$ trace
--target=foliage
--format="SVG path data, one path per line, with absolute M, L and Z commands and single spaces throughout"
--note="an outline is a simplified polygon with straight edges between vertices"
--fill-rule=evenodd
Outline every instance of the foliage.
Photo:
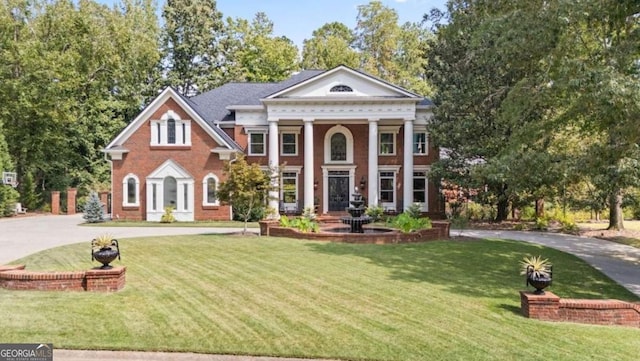
M 104 233 L 95 237 L 91 242 L 93 251 L 97 251 L 103 248 L 109 248 L 113 245 L 113 241 L 114 239 L 112 234 L 108 233 Z
M 0 216 L 6 217 L 14 214 L 15 206 L 19 198 L 19 194 L 13 187 L 6 185 L 0 184 Z
M 98 192 L 91 192 L 89 197 L 84 207 L 84 213 L 83 218 L 89 223 L 95 223 L 104 222 L 104 214 L 103 205 L 97 193 Z
M 154 94 L 149 90 L 156 87 L 156 66 L 160 59 L 157 40 L 158 28 L 155 6 L 151 0 L 123 0 L 120 6 L 109 8 L 95 1 L 19 1 L 9 0 L 0 5 L 0 97 L 3 136 L 9 140 L 8 149 L 23 184 L 25 176 L 31 175 L 40 198 L 51 190 L 60 190 L 70 186 L 81 189 L 90 185 L 109 181 L 110 168 L 101 151 L 105 144 L 140 111 L 140 105 Z
M 312 232 L 316 233 L 319 232 L 319 224 L 315 221 L 315 217 L 312 217 L 308 215 L 305 215 L 301 217 L 297 217 L 292 219 L 283 214 L 278 222 L 281 227 L 291 228 L 295 228 L 304 233 Z
M 34 178 L 31 172 L 27 172 L 22 179 L 22 181 L 19 186 L 20 192 L 20 200 L 23 205 L 28 209 L 32 209 L 33 210 L 38 209 L 41 205 L 41 195 L 36 192 L 36 186 L 34 183 Z
M 314 210 L 314 209 L 310 207 L 305 207 L 307 208 L 304 208 L 302 215 L 303 218 L 306 218 L 310 220 L 315 221 L 317 217 L 317 215 Z
M 223 69 L 220 65 L 222 50 L 218 40 L 222 33 L 224 24 L 221 12 L 216 9 L 216 0 L 168 0 L 163 9 L 164 28 L 162 32 L 162 43 L 164 60 L 164 70 L 167 76 L 167 82 L 183 95 L 193 96 L 223 84 Z
M 330 22 L 313 31 L 311 39 L 305 39 L 303 44 L 302 67 L 306 69 L 330 69 L 340 65 L 345 65 L 353 68 L 357 68 L 359 64 L 358 54 L 351 46 L 354 40 L 353 32 L 345 25 L 339 22 Z
M 409 233 L 420 230 L 424 229 L 428 229 L 432 228 L 431 222 L 428 217 L 418 218 L 414 218 L 408 212 L 404 212 L 396 216 L 391 218 L 386 221 L 390 226 L 399 230 L 403 233 Z
M 174 207 L 170 206 L 166 206 L 168 207 L 164 207 L 164 213 L 161 217 L 160 223 L 172 223 L 176 221 L 176 220 L 173 214 Z
M 377 222 L 381 220 L 383 218 L 384 212 L 384 208 L 380 205 L 369 205 L 365 211 L 365 214 L 371 218 L 373 222 Z
M 539 217 L 535 219 L 535 225 L 534 223 L 533 229 L 542 231 L 546 231 L 548 228 L 548 222 L 547 218 L 543 217 Z
M 268 216 L 267 207 L 254 207 L 249 212 L 246 205 L 235 205 L 234 203 L 232 211 L 232 219 L 235 221 L 239 221 L 244 222 L 247 214 L 248 214 L 247 222 L 255 222 L 263 219 Z
M 422 216 L 422 212 L 421 207 L 419 204 L 415 203 L 412 203 L 405 211 L 405 213 L 414 218 L 419 218 Z
M 226 180 L 222 181 L 219 187 L 218 192 L 219 199 L 223 202 L 232 205 L 235 213 L 239 218 L 245 222 L 244 232 L 246 232 L 247 224 L 251 219 L 252 215 L 257 214 L 263 215 L 266 208 L 266 203 L 269 198 L 269 192 L 277 190 L 277 172 L 274 171 L 268 172 L 263 171 L 260 166 L 256 163 L 249 165 L 244 156 L 239 156 L 231 162 L 226 162 L 223 169 L 225 174 Z
M 534 256 L 530 257 L 524 257 L 522 261 L 520 262 L 521 266 L 521 274 L 530 277 L 536 278 L 549 277 L 550 273 L 550 264 L 548 259 L 544 259 L 540 256 Z

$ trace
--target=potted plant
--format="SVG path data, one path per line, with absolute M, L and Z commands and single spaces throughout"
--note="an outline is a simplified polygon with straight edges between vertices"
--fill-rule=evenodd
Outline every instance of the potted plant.
M 530 285 L 537 289 L 534 294 L 540 295 L 544 294 L 543 289 L 551 285 L 552 281 L 552 265 L 550 264 L 548 259 L 544 259 L 540 256 L 535 256 L 531 257 L 524 257 L 521 263 L 522 269 L 521 274 L 526 276 L 526 286 Z
M 120 260 L 120 254 L 118 241 L 111 236 L 113 235 L 106 233 L 98 236 L 91 241 L 92 247 L 92 262 L 94 259 L 103 264 L 103 266 L 99 269 L 110 269 L 113 267 L 108 264 L 117 258 Z

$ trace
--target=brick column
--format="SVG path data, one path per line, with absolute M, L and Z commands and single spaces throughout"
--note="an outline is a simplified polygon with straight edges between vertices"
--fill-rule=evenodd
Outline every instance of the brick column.
M 107 209 L 108 205 L 108 198 L 109 192 L 100 192 L 99 195 L 100 200 L 103 205 L 103 211 L 106 213 L 111 213 L 110 210 L 111 209 Z
M 521 311 L 525 317 L 550 321 L 558 321 L 559 319 L 560 298 L 551 292 L 547 291 L 542 295 L 537 295 L 532 292 L 526 291 L 520 291 L 521 301 Z
M 75 188 L 71 188 L 67 189 L 67 214 L 70 215 L 76 214 L 76 201 L 77 189 Z
M 60 213 L 60 191 L 52 191 L 51 194 L 51 213 L 54 215 L 59 215 Z

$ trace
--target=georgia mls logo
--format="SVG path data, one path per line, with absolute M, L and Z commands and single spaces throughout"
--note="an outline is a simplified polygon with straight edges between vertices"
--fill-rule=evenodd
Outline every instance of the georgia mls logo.
M 53 348 L 52 344 L 0 344 L 0 361 L 53 361 Z

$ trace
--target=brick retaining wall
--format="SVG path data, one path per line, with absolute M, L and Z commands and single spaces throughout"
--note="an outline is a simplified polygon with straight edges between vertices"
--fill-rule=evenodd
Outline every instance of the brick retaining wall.
M 83 271 L 53 272 L 48 272 L 26 271 L 24 265 L 17 265 L 13 266 L 0 266 L 0 287 L 11 290 L 33 290 L 56 291 L 83 291 L 108 292 L 121 290 L 125 285 L 125 281 L 126 267 L 114 267 L 108 270 L 94 269 Z
M 521 291 L 521 310 L 524 316 L 531 318 L 550 321 L 560 321 L 604 325 L 619 325 L 640 328 L 640 304 L 621 301 L 613 299 L 605 300 L 577 299 L 562 299 L 551 292 L 547 291 L 542 295 L 536 295 L 531 292 L 525 291 Z

